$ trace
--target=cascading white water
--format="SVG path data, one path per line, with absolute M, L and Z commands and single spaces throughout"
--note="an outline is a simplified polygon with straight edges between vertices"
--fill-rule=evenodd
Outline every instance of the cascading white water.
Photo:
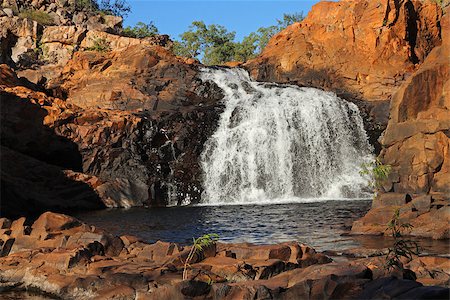
M 267 83 L 259 83 L 251 80 L 245 70 L 239 69 L 203 68 L 201 76 L 202 80 L 215 82 L 225 93 L 224 103 L 226 107 L 220 118 L 217 130 L 206 143 L 201 158 L 202 167 L 204 172 L 204 194 L 201 202 L 211 204 L 258 203 L 271 203 L 312 199 L 334 199 L 367 197 L 364 191 L 367 182 L 359 174 L 361 164 L 371 159 L 371 150 L 357 106 L 339 98 L 335 94 L 317 89 Z

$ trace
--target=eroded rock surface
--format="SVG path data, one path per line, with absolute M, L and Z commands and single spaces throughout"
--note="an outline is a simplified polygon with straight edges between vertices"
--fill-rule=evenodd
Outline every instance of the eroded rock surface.
M 32 84 L 21 81 L 6 65 L 2 65 L 2 75 L 0 84 L 2 112 L 2 146 L 13 151 L 4 151 L 2 158 L 6 163 L 2 171 L 3 196 L 2 207 L 9 208 L 1 213 L 18 215 L 20 206 L 38 209 L 35 213 L 50 208 L 61 210 L 71 208 L 90 209 L 102 203 L 110 207 L 124 207 L 148 205 L 158 206 L 173 205 L 199 201 L 202 190 L 201 183 L 201 170 L 198 160 L 204 143 L 214 130 L 220 111 L 220 94 L 214 96 L 214 88 L 195 78 L 196 70 L 179 63 L 191 75 L 179 89 L 160 91 L 169 97 L 165 102 L 154 97 L 151 109 L 133 109 L 125 104 L 119 109 L 112 109 L 93 107 L 81 108 L 76 101 L 65 101 L 35 90 Z M 45 184 L 57 175 L 64 182 L 90 188 L 92 196 L 98 196 L 92 205 L 84 205 L 93 199 L 88 197 L 82 202 L 76 201 L 67 193 L 66 201 L 51 200 L 59 184 Z M 35 181 L 38 193 L 31 193 L 25 186 L 26 180 Z M 27 171 L 32 165 L 36 165 L 34 174 Z M 174 66 L 165 68 L 169 73 Z M 60 188 L 72 189 L 62 184 Z M 197 85 L 188 85 L 188 80 Z M 17 159 L 5 161 L 13 156 Z M 132 84 L 129 89 L 138 88 Z M 80 81 L 83 92 L 84 84 Z M 164 61 L 163 67 L 169 63 Z M 74 189 L 73 197 L 77 195 Z M 44 172 L 47 165 L 49 170 Z
M 214 130 L 221 110 L 221 92 L 212 84 L 202 82 L 197 76 L 200 67 L 196 61 L 177 57 L 170 52 L 172 43 L 166 35 L 157 35 L 141 39 L 122 36 L 122 18 L 97 13 L 79 6 L 73 1 L 25 1 L 5 0 L 2 5 L 0 20 L 1 68 L 0 86 L 2 111 L 2 147 L 6 148 L 2 160 L 11 159 L 2 170 L 3 215 L 16 216 L 33 212 L 37 214 L 48 208 L 63 212 L 69 209 L 90 209 L 103 206 L 124 207 L 148 205 L 161 206 L 198 202 L 202 191 L 200 167 L 198 161 L 204 143 Z M 51 22 L 36 19 L 37 13 L 53 18 Z M 64 189 L 71 190 L 63 198 L 59 195 Z M 30 192 L 24 186 L 36 182 Z M 37 171 L 26 173 L 31 166 Z M 29 207 L 20 213 L 20 206 Z
M 409 234 L 440 239 L 450 239 L 450 230 L 448 225 L 450 220 L 450 98 L 449 94 L 450 86 L 450 70 L 449 59 L 450 47 L 449 40 L 450 28 L 449 11 L 448 7 L 441 23 L 443 41 L 442 46 L 434 48 L 417 71 L 409 77 L 394 95 L 391 103 L 389 123 L 382 139 L 382 147 L 381 158 L 384 163 L 392 166 L 392 170 L 387 181 L 383 184 L 382 193 L 373 203 L 372 208 L 366 216 L 354 223 L 353 232 L 358 233 L 381 234 L 384 230 L 395 209 L 400 208 L 401 218 L 404 222 L 410 222 L 414 227 Z
M 206 299 L 362 299 L 375 299 L 381 295 L 386 299 L 418 293 L 424 297 L 438 298 L 448 294 L 448 289 L 441 287 L 425 286 L 421 283 L 394 277 L 384 277 L 390 273 L 383 271 L 382 258 L 360 259 L 342 262 L 332 262 L 330 258 L 305 245 L 292 242 L 275 245 L 229 244 L 216 243 L 195 254 L 188 267 L 187 280 L 182 280 L 182 274 L 190 246 L 181 246 L 173 243 L 161 242 L 147 244 L 135 237 L 127 236 L 116 237 L 65 215 L 45 212 L 29 227 L 24 217 L 12 222 L 7 219 L 0 219 L 1 230 L 0 239 L 0 276 L 2 289 L 32 288 L 65 299 L 137 299 Z M 440 272 L 441 279 L 448 275 L 448 258 L 430 258 L 424 257 L 411 261 L 412 267 L 425 277 Z
M 103 51 L 115 49 L 123 49 L 131 45 L 141 44 L 149 46 L 158 45 L 168 49 L 172 48 L 172 43 L 167 35 L 156 35 L 142 39 L 133 38 L 122 36 L 122 17 L 100 13 L 96 9 L 89 9 L 88 4 L 77 1 L 27 1 L 3 0 L 0 12 L 0 62 L 21 69 L 20 75 L 27 78 L 35 83 L 42 83 L 60 75 L 62 68 L 79 49 L 95 49 Z
M 384 0 L 379 2 L 369 1 L 354 1 L 320 2 L 313 6 L 305 20 L 290 26 L 272 38 L 260 57 L 245 64 L 256 79 L 264 81 L 289 82 L 301 85 L 316 86 L 352 94 L 357 98 L 369 101 L 378 101 L 389 100 L 392 94 L 415 69 L 415 64 L 422 63 L 434 47 L 441 44 L 440 26 L 439 21 L 442 15 L 442 10 L 437 4 L 430 1 L 410 1 Z

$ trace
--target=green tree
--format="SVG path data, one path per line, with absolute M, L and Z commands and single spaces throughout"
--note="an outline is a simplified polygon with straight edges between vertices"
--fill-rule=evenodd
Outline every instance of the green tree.
M 266 27 L 262 27 L 257 30 L 257 37 L 258 35 L 257 44 L 257 53 L 260 54 L 267 45 L 269 41 L 274 35 L 280 31 L 280 27 L 274 25 L 272 26 Z
M 193 244 L 184 264 L 182 279 L 185 280 L 187 279 L 188 271 L 188 267 L 189 267 L 192 260 L 196 254 L 199 255 L 204 249 L 213 245 L 219 240 L 219 235 L 214 233 L 210 234 L 206 234 L 198 238 L 197 239 L 193 238 Z
M 99 7 L 101 11 L 105 12 L 105 13 L 113 15 L 122 17 L 126 17 L 131 11 L 131 8 L 129 4 L 124 0 L 101 0 Z
M 77 11 L 81 10 L 93 13 L 98 13 L 102 12 L 107 14 L 124 17 L 130 13 L 131 9 L 130 5 L 124 0 L 101 0 L 100 2 L 97 0 L 75 0 L 74 5 L 75 10 Z
M 256 43 L 257 47 L 257 53 L 260 54 L 267 45 L 269 41 L 274 35 L 283 30 L 288 26 L 296 22 L 300 22 L 304 19 L 303 12 L 299 12 L 301 13 L 284 14 L 282 19 L 277 21 L 277 25 L 273 25 L 268 27 L 262 27 L 258 29 L 256 33 L 257 37 Z
M 233 60 L 238 61 L 245 61 L 253 58 L 256 57 L 256 54 L 258 38 L 257 34 L 253 33 L 252 33 L 247 36 L 243 38 L 242 42 L 235 43 L 234 56 Z
M 142 22 L 138 22 L 133 28 L 129 26 L 123 29 L 123 35 L 128 37 L 141 38 L 149 37 L 158 34 L 158 29 L 154 24 L 153 22 L 146 24 Z
M 207 26 L 203 21 L 195 21 L 190 25 L 189 30 L 180 35 L 181 41 L 174 44 L 174 53 L 178 55 L 193 58 L 199 58 L 202 54 L 202 62 L 208 65 L 217 64 L 232 60 L 234 54 L 234 44 L 235 32 L 228 32 L 226 28 L 220 25 L 212 24 Z
M 90 12 L 96 12 L 99 10 L 99 6 L 96 0 L 75 0 L 74 5 L 75 6 L 75 10 L 82 10 Z
M 301 22 L 304 18 L 303 12 L 299 12 L 301 13 L 285 14 L 283 15 L 283 19 L 279 20 L 277 20 L 278 26 L 281 30 L 284 29 L 290 25 L 297 22 Z
M 277 25 L 266 27 L 262 27 L 243 38 L 242 42 L 235 42 L 235 32 L 229 32 L 224 26 L 213 24 L 207 26 L 203 21 L 195 21 L 190 25 L 189 30 L 180 35 L 181 40 L 174 42 L 173 52 L 177 55 L 192 58 L 201 59 L 204 64 L 209 65 L 221 64 L 228 61 L 245 61 L 255 57 L 262 51 L 269 41 L 271 37 L 292 23 L 303 20 L 303 13 L 297 13 L 293 14 L 284 14 L 282 19 L 277 21 Z

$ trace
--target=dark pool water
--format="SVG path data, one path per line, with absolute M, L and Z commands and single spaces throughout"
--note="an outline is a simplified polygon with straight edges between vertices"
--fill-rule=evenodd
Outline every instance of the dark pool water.
M 75 216 L 89 224 L 96 226 L 116 235 L 134 235 L 150 243 L 160 240 L 185 244 L 190 244 L 193 237 L 197 237 L 207 233 L 218 233 L 222 242 L 249 242 L 259 244 L 267 244 L 288 241 L 296 241 L 308 244 L 320 251 L 330 250 L 339 251 L 357 247 L 361 247 L 369 249 L 380 249 L 392 246 L 392 240 L 386 237 L 368 236 L 348 236 L 352 222 L 361 217 L 370 209 L 371 200 L 332 200 L 316 202 L 263 205 L 196 206 L 157 208 L 110 209 L 79 214 Z M 429 239 L 415 239 L 422 248 L 422 254 L 434 254 L 448 256 L 449 251 L 447 241 L 437 241 Z
M 370 200 L 347 200 L 345 201 L 327 201 L 307 203 L 300 203 L 265 205 L 196 206 L 146 209 L 142 208 L 122 209 L 112 209 L 85 213 L 77 215 L 79 219 L 117 235 L 129 234 L 137 236 L 148 242 L 154 242 L 158 240 L 182 243 L 190 243 L 192 239 L 206 233 L 218 233 L 222 242 L 248 242 L 260 244 L 275 243 L 293 240 L 309 244 L 320 250 L 339 250 L 357 246 L 359 242 L 352 237 L 341 235 L 349 231 L 352 221 L 364 215 L 370 206 Z

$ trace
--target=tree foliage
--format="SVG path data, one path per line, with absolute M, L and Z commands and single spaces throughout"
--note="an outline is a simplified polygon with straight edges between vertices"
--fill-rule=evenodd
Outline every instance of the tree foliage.
M 55 23 L 53 18 L 46 12 L 38 10 L 26 9 L 25 10 L 21 10 L 19 14 L 19 17 L 33 20 L 42 25 L 47 25 L 45 26 L 54 25 L 54 23 Z
M 103 13 L 117 16 L 124 17 L 130 13 L 131 9 L 130 5 L 124 0 L 75 0 L 74 5 L 75 3 L 75 10 L 82 10 L 94 13 L 104 12 Z
M 146 24 L 142 22 L 138 22 L 133 28 L 129 26 L 123 29 L 123 35 L 128 37 L 139 38 L 143 38 L 152 36 L 158 34 L 158 29 L 154 24 L 153 22 Z
M 93 45 L 90 47 L 86 48 L 87 51 L 93 51 L 102 52 L 106 52 L 111 50 L 110 44 L 111 43 L 104 38 L 102 38 L 97 37 L 93 39 Z
M 381 162 L 379 158 L 376 158 L 375 160 L 368 163 L 361 164 L 362 171 L 361 169 L 360 174 L 363 175 L 368 176 L 368 185 L 372 188 L 374 193 L 374 197 L 376 197 L 378 191 L 382 186 L 387 179 L 392 169 L 390 165 L 385 165 Z
M 209 65 L 221 64 L 228 61 L 245 61 L 254 57 L 261 53 L 273 35 L 282 30 L 292 23 L 301 21 L 303 18 L 303 13 L 296 13 L 294 14 L 284 14 L 283 19 L 277 21 L 277 25 L 266 27 L 262 27 L 246 36 L 239 42 L 235 41 L 235 32 L 230 32 L 223 26 L 215 24 L 207 25 L 202 21 L 194 21 L 186 32 L 180 35 L 181 40 L 174 43 L 174 53 L 180 56 L 201 59 L 204 64 Z
M 226 28 L 220 25 L 212 24 L 207 26 L 203 21 L 195 21 L 190 25 L 189 30 L 180 35 L 181 41 L 174 44 L 174 52 L 178 55 L 193 58 L 198 58 L 201 54 L 203 57 L 203 62 L 209 65 L 223 63 L 221 62 L 232 60 L 234 53 L 234 44 L 235 32 L 228 32 Z

